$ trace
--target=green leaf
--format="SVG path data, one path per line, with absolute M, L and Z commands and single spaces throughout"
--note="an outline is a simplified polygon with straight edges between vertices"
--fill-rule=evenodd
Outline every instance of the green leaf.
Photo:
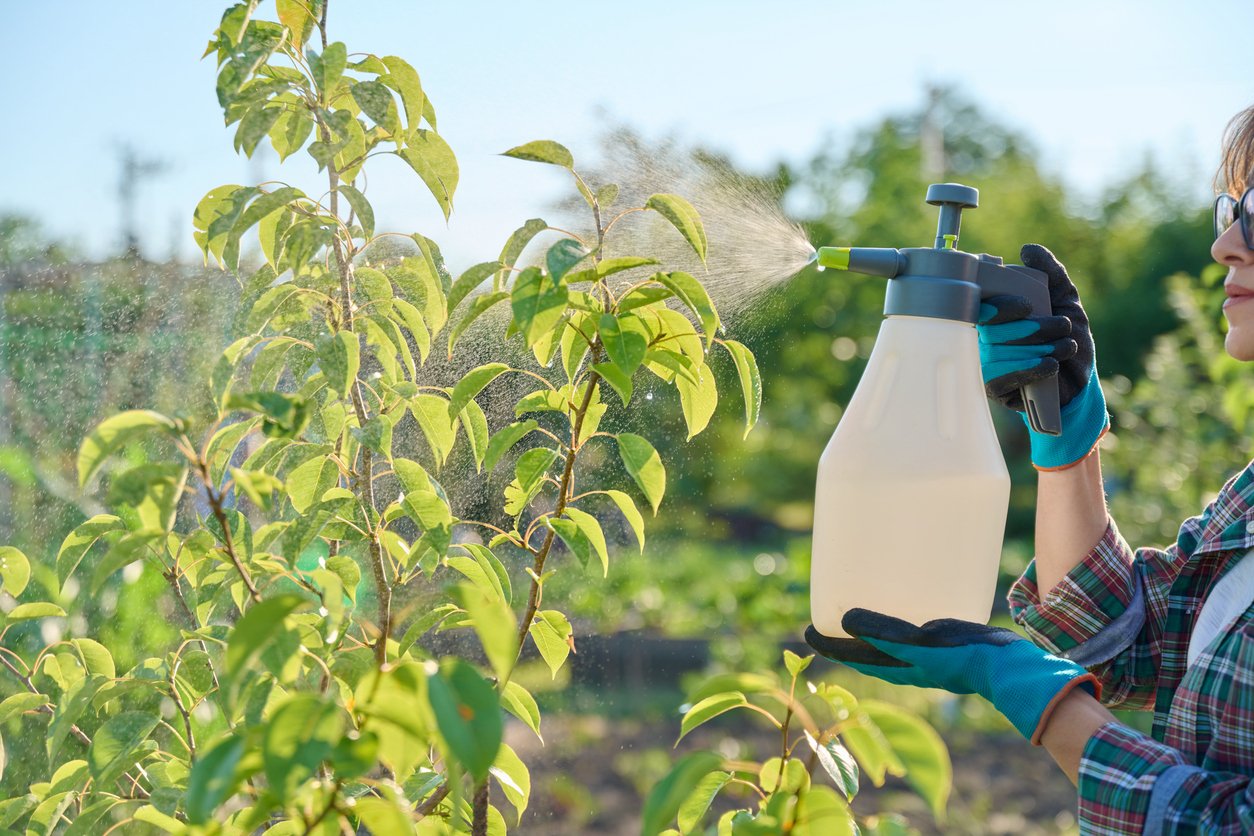
M 281 163 L 302 148 L 312 131 L 314 123 L 312 116 L 302 107 L 293 101 L 279 115 L 270 130 L 269 137 Z M 268 260 L 275 261 L 268 256 Z
M 42 708 L 48 701 L 47 696 L 42 694 L 22 691 L 5 698 L 0 704 L 0 723 L 5 723 L 12 717 Z
M 855 716 L 858 722 L 845 724 L 840 732 L 842 740 L 875 786 L 882 786 L 886 775 L 903 776 L 905 772 L 905 767 L 880 728 L 867 713 L 859 708 Z
M 97 786 L 102 789 L 110 787 L 114 780 L 138 761 L 141 756 L 136 751 L 157 725 L 160 718 L 156 713 L 144 711 L 126 711 L 108 720 L 93 735 L 87 758 L 91 773 Z
M 398 655 L 402 656 L 429 630 L 438 625 L 452 614 L 458 611 L 458 607 L 452 604 L 442 604 L 424 613 L 407 628 L 398 646 Z
M 626 469 L 638 485 L 653 509 L 655 517 L 665 492 L 666 482 L 665 467 L 656 451 L 646 438 L 631 433 L 619 433 L 616 438 L 621 458 Z
M 448 311 L 451 313 L 463 299 L 501 268 L 500 262 L 493 261 L 476 264 L 466 270 L 453 284 L 448 294 L 447 301 Z
M 712 371 L 704 363 L 696 367 L 700 382 L 695 385 L 682 375 L 676 377 L 674 384 L 679 394 L 681 406 L 688 432 L 688 441 L 701 432 L 708 424 L 716 408 L 718 399 L 717 388 Z
M 409 813 L 394 799 L 374 796 L 367 796 L 356 800 L 353 810 L 359 817 L 363 832 L 377 834 L 406 834 L 415 832 L 413 821 Z
M 343 74 L 347 61 L 347 51 L 345 45 L 341 42 L 333 42 L 327 46 L 320 57 L 312 50 L 307 51 L 307 58 L 314 76 L 315 83 L 322 94 L 323 102 L 329 101 L 329 95 L 335 88 Z
M 629 404 L 633 389 L 631 376 L 614 363 L 598 363 L 590 367 L 613 388 L 618 395 L 624 407 Z
M 801 657 L 790 650 L 785 649 L 783 655 L 785 666 L 791 677 L 796 678 L 809 667 L 814 658 L 814 654 L 807 655 L 806 657 Z
M 607 208 L 613 204 L 617 198 L 619 193 L 619 186 L 615 184 L 605 184 L 598 189 L 596 193 L 596 198 L 599 205 L 602 209 Z
M 445 500 L 432 490 L 420 490 L 406 493 L 401 503 L 407 515 L 411 517 L 424 531 L 450 527 L 453 523 L 453 518 L 449 507 Z
M 730 691 L 712 695 L 693 705 L 685 714 L 681 721 L 681 733 L 677 739 L 676 744 L 691 731 L 709 720 L 735 708 L 750 704 L 744 694 L 738 691 Z
M 466 406 L 459 415 L 464 430 L 475 462 L 476 472 L 480 472 L 489 437 L 489 429 L 484 411 L 473 399 Z
M 528 805 L 531 792 L 531 780 L 529 770 L 511 747 L 503 743 L 490 770 L 491 775 L 498 781 L 506 798 L 516 809 L 518 824 Z
M 943 822 L 952 785 L 952 766 L 946 745 L 934 729 L 921 718 L 896 706 L 876 701 L 863 700 L 860 706 L 880 730 L 905 769 L 905 779 L 927 802 L 937 820 Z
M 421 250 L 421 256 L 405 257 L 398 266 L 385 271 L 403 293 L 422 313 L 426 325 L 432 334 L 438 333 L 448 319 L 445 293 L 447 276 L 439 250 L 431 241 L 423 236 L 415 234 L 412 238 Z
M 549 227 L 543 219 L 530 219 L 510 236 L 502 250 L 499 259 L 502 268 L 497 272 L 496 287 L 510 270 L 521 270 L 518 260 L 526 247 L 535 236 Z
M 572 629 L 569 621 L 565 615 L 555 610 L 538 611 L 528 630 L 547 665 L 549 666 L 554 679 L 570 653 L 573 644 Z
M 401 131 L 399 113 L 390 88 L 378 81 L 359 81 L 351 86 L 351 95 L 362 111 L 377 125 L 387 131 L 390 136 L 397 137 Z
M 649 331 L 644 321 L 634 314 L 629 313 L 618 316 L 605 312 L 599 319 L 599 332 L 601 340 L 611 361 L 629 378 L 638 368 L 643 361 L 648 350 L 649 338 Z
M 352 331 L 342 330 L 332 334 L 325 334 L 318 338 L 315 344 L 319 364 L 326 378 L 329 387 L 345 398 L 349 395 L 360 366 L 360 345 L 358 336 Z
M 538 422 L 533 418 L 508 425 L 492 435 L 488 443 L 487 448 L 483 461 L 484 468 L 489 472 L 494 471 L 502 456 L 524 437 L 538 427 Z
M 556 142 L 548 140 L 537 140 L 512 148 L 502 155 L 518 159 L 555 165 L 569 169 L 573 168 L 573 158 L 568 149 Z
M 395 56 L 384 56 L 382 62 L 388 70 L 388 75 L 380 80 L 397 91 L 401 98 L 406 114 L 406 123 L 411 132 L 418 126 L 424 114 L 426 101 L 419 75 L 410 64 Z M 434 123 L 430 124 L 434 128 Z
M 437 469 L 446 462 L 455 442 L 455 420 L 449 417 L 448 401 L 444 398 L 430 393 L 421 393 L 409 401 L 410 410 L 419 424 L 430 447 Z
M 581 567 L 586 568 L 593 555 L 593 545 L 587 536 L 573 520 L 562 518 L 554 518 L 550 517 L 544 519 L 544 524 L 558 536 L 580 563 Z
M 461 543 L 457 546 L 470 554 L 486 575 L 496 575 L 496 581 L 493 585 L 498 596 L 507 604 L 512 604 L 512 586 L 508 572 L 499 558 L 485 545 L 473 543 Z
M 15 598 L 21 595 L 29 582 L 30 574 L 30 561 L 23 552 L 15 547 L 9 546 L 0 546 L 0 577 L 4 591 Z
M 472 323 L 489 309 L 498 303 L 510 297 L 510 293 L 506 290 L 477 296 L 473 299 L 465 315 L 450 332 L 449 339 L 449 355 L 451 358 L 454 345 Z
M 805 802 L 799 806 L 799 813 L 793 833 L 797 836 L 855 836 L 860 833 L 872 836 L 868 830 L 860 830 L 847 803 L 832 790 L 825 786 L 812 786 L 804 795 Z
M 574 521 L 580 531 L 591 544 L 600 560 L 603 567 L 603 576 L 608 576 L 608 567 L 609 561 L 606 541 L 600 524 L 595 517 L 577 508 L 567 506 L 564 512 L 567 517 Z
M 33 619 L 49 617 L 65 617 L 66 613 L 60 606 L 47 602 L 33 602 L 16 605 L 5 617 L 10 624 Z
M 731 340 L 721 342 L 735 363 L 741 387 L 745 410 L 746 426 L 744 435 L 745 439 L 756 424 L 760 415 L 762 399 L 762 384 L 756 360 L 752 352 L 741 343 Z
M 287 474 L 287 492 L 294 510 L 303 515 L 312 505 L 321 500 L 325 492 L 338 484 L 339 476 L 338 467 L 329 455 L 314 455 Z
M 430 350 L 431 336 L 422 313 L 415 306 L 405 299 L 394 298 L 392 302 L 394 313 L 399 315 L 399 322 L 409 330 L 419 351 L 420 359 L 424 364 Z
M 311 10 L 318 8 L 317 0 L 276 0 L 278 21 L 288 28 L 290 41 L 295 49 L 299 52 L 304 42 L 317 22 Z
M 442 138 L 434 132 L 419 128 L 412 131 L 406 141 L 406 147 L 397 153 L 409 164 L 424 182 L 442 210 L 447 221 L 451 213 L 453 197 L 458 183 L 459 171 L 457 162 L 452 150 Z
M 100 423 L 82 443 L 78 454 L 77 467 L 80 488 L 84 486 L 110 455 L 154 430 L 159 430 L 172 434 L 177 431 L 178 425 L 172 419 L 151 410 L 131 410 L 114 415 Z
M 560 280 L 568 273 L 570 269 L 585 258 L 590 253 L 578 242 L 569 238 L 564 238 L 552 245 L 546 252 L 546 269 L 555 282 Z
M 235 487 L 251 500 L 260 510 L 268 512 L 273 509 L 273 496 L 275 492 L 283 489 L 283 482 L 271 474 L 260 471 L 250 471 L 232 467 L 229 470 Z
M 502 706 L 529 727 L 543 744 L 543 738 L 540 731 L 540 714 L 538 706 L 533 696 L 522 686 L 512 679 L 507 682 L 501 696 Z
M 704 263 L 707 257 L 707 242 L 705 230 L 699 215 L 693 206 L 687 200 L 677 195 L 660 193 L 652 195 L 646 202 L 645 208 L 655 210 L 676 228 Z
M 527 346 L 531 347 L 541 336 L 553 330 L 561 319 L 568 305 L 569 291 L 565 285 L 541 272 L 539 268 L 529 267 L 517 277 L 511 295 L 511 305 L 514 317 L 514 324 L 523 335 Z
M 250 607 L 236 624 L 229 637 L 225 658 L 225 672 L 234 686 L 228 696 L 236 696 L 239 682 L 250 670 L 261 656 L 284 630 L 287 617 L 304 603 L 304 599 L 297 594 L 285 593 L 261 601 Z
M 220 267 L 228 267 L 223 256 L 236 221 L 249 201 L 257 192 L 256 187 L 246 187 L 234 184 L 228 184 L 211 190 L 201 200 L 194 211 L 193 220 L 194 231 L 193 237 L 206 258 L 206 264 L 209 255 L 213 255 Z
M 243 151 L 246 157 L 251 158 L 261 139 L 267 136 L 283 112 L 282 107 L 268 107 L 259 103 L 248 110 L 240 122 L 234 138 L 234 147 L 237 152 Z M 231 256 L 224 256 L 224 260 L 228 266 L 235 267 L 238 263 L 238 245 L 231 250 Z
M 257 344 L 261 338 L 256 335 L 249 335 L 233 342 L 222 352 L 211 373 L 210 386 L 214 401 L 220 411 L 225 408 L 231 385 L 240 358 L 252 350 Z
M 505 490 L 507 500 L 505 511 L 512 516 L 517 516 L 540 490 L 548 470 L 559 457 L 557 452 L 548 448 L 536 448 L 527 451 L 521 455 L 515 464 L 515 479 Z
M 673 293 L 669 288 L 644 286 L 637 288 L 619 299 L 616 308 L 619 313 L 625 312 L 648 306 L 672 297 Z
M 630 496 L 622 491 L 610 489 L 601 491 L 615 503 L 631 528 L 638 542 L 642 554 L 645 542 L 644 520 Z
M 489 363 L 471 370 L 454 386 L 447 410 L 450 421 L 455 419 L 465 406 L 489 384 L 502 374 L 510 370 L 509 365 L 502 363 Z
M 236 772 L 236 768 L 245 752 L 245 739 L 235 736 L 230 736 L 215 744 L 207 750 L 202 749 L 188 779 L 186 809 L 189 823 L 193 825 L 205 824 L 220 807 L 233 793 L 239 782 Z
M 362 192 L 349 184 L 340 184 L 338 188 L 341 194 L 346 198 L 356 217 L 357 221 L 361 226 L 367 240 L 373 237 L 375 225 L 375 218 L 372 206 Z
M 147 550 L 165 539 L 165 531 L 141 530 L 129 532 L 111 546 L 94 570 L 89 590 L 92 595 L 97 594 L 112 574 L 132 563 L 145 557 Z M 10 612 L 9 619 L 14 617 Z
M 665 777 L 655 785 L 645 802 L 642 818 L 641 830 L 642 836 L 654 836 L 666 828 L 677 816 L 681 807 L 694 792 L 705 776 L 719 768 L 724 760 L 714 752 L 700 751 L 688 755 L 679 760 Z
M 518 653 L 516 633 L 517 626 L 512 612 L 500 596 L 486 596 L 481 588 L 467 584 L 460 584 L 457 589 L 457 597 L 462 606 L 469 614 L 488 660 L 499 681 L 503 681 L 512 669 Z
M 853 756 L 836 737 L 821 744 L 806 730 L 805 735 L 808 744 L 816 754 L 819 762 L 848 800 L 852 800 L 859 790 L 859 769 Z
M 440 734 L 452 756 L 472 775 L 476 782 L 484 780 L 496 758 L 502 739 L 503 725 L 499 701 L 495 689 L 483 679 L 473 667 L 459 659 L 454 659 L 428 678 L 429 697 Z
M 680 807 L 677 816 L 680 833 L 691 833 L 698 827 L 716 796 L 731 781 L 732 773 L 716 770 L 705 775 L 697 784 L 689 796 Z
M 178 505 L 185 489 L 188 469 L 180 464 L 169 462 L 144 464 L 126 471 L 111 480 L 107 499 L 112 506 L 128 505 L 135 510 L 142 527 L 153 530 L 168 531 L 172 529 Z
M 657 272 L 653 279 L 672 291 L 698 317 L 705 335 L 706 346 L 709 347 L 720 325 L 720 319 L 712 301 L 703 285 L 689 274 L 678 271 L 668 273 Z
M 281 802 L 293 796 L 298 788 L 314 775 L 320 764 L 331 756 L 345 729 L 345 716 L 335 704 L 315 694 L 297 692 L 275 710 L 264 727 L 262 750 L 263 766 L 270 790 Z
M 572 405 L 566 396 L 562 392 L 547 388 L 534 391 L 522 397 L 516 404 L 514 410 L 517 417 L 530 412 L 568 412 Z

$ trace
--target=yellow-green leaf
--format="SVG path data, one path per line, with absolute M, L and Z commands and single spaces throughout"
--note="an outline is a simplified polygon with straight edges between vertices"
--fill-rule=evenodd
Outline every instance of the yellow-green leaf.
M 621 433 L 616 437 L 620 455 L 625 467 L 649 502 L 655 515 L 665 493 L 666 481 L 665 468 L 656 450 L 648 440 L 638 435 L 630 433 Z
M 707 257 L 707 239 L 703 224 L 697 211 L 686 199 L 674 194 L 659 193 L 653 195 L 646 201 L 645 208 L 655 210 L 676 228 L 697 254 L 704 264 Z
M 569 150 L 560 144 L 550 140 L 537 140 L 512 148 L 502 154 L 513 158 L 550 164 L 570 169 L 573 165 L 573 158 Z

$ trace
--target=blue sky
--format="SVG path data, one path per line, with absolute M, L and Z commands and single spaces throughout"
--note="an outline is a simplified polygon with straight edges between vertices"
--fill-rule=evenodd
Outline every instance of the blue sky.
M 596 158 L 597 137 L 607 124 L 629 124 L 650 138 L 673 137 L 723 150 L 744 166 L 761 169 L 780 159 L 803 160 L 827 142 L 841 143 L 879 116 L 918 107 L 927 83 L 953 84 L 990 112 L 1035 139 L 1047 165 L 1084 195 L 1093 195 L 1151 153 L 1203 199 L 1226 119 L 1254 100 L 1254 78 L 1234 51 L 1236 34 L 1254 32 L 1254 2 L 1212 0 L 1198 7 L 1166 0 L 1062 2 L 775 2 L 640 0 L 627 4 L 566 0 L 428 2 L 389 0 L 331 0 L 330 33 L 352 50 L 404 56 L 416 66 L 439 112 L 441 132 L 458 154 L 463 174 L 453 219 L 448 225 L 411 173 L 386 161 L 370 184 L 381 228 L 424 232 L 442 244 L 453 268 L 494 257 L 508 233 L 524 219 L 543 214 L 567 186 L 559 171 L 495 156 L 508 147 L 539 137 L 563 141 L 579 159 Z M 225 5 L 207 0 L 64 0 L 0 4 L 0 68 L 8 115 L 0 140 L 4 174 L 0 210 L 28 213 L 94 256 L 109 252 L 117 242 L 117 146 L 124 141 L 165 163 L 164 174 L 143 186 L 138 210 L 147 253 L 192 255 L 190 215 L 201 194 L 218 184 L 279 177 L 315 188 L 312 163 L 237 157 L 214 96 L 214 63 L 198 59 Z

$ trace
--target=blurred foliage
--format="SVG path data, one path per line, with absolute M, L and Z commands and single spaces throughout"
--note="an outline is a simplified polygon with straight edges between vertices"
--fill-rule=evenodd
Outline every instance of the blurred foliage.
M 1254 453 L 1249 430 L 1254 408 L 1254 394 L 1248 384 L 1248 368 L 1225 353 L 1222 345 L 1227 322 L 1222 314 L 1224 268 L 1213 264 L 1196 277 L 1179 272 L 1168 279 L 1169 299 L 1182 325 L 1157 339 L 1146 359 L 1145 375 L 1135 382 L 1118 378 L 1106 387 L 1115 419 L 1113 438 L 1103 443 L 1102 457 L 1113 516 L 1126 539 L 1134 545 L 1174 543 L 1182 520 L 1200 513 L 1222 486 Z

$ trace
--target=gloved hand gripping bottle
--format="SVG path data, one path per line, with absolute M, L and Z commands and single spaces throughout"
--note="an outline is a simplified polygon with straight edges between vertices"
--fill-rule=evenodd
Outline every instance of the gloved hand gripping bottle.
M 1028 298 L 1034 315 L 1050 314 L 1048 279 L 1042 272 L 1018 265 L 1004 265 L 999 257 L 956 250 L 962 209 L 978 207 L 978 190 L 957 184 L 932 184 L 925 200 L 941 209 L 934 248 L 884 249 L 822 247 L 816 255 L 820 266 L 885 277 L 888 281 L 883 321 L 866 369 L 818 465 L 811 571 L 811 617 L 818 632 L 833 637 L 847 636 L 840 623 L 844 612 L 857 606 L 920 624 L 939 617 L 987 623 L 991 612 L 1010 490 L 1010 478 L 995 433 L 981 375 L 976 324 L 981 299 L 1007 294 Z M 1056 435 L 1061 427 L 1056 376 L 1023 388 L 1029 423 L 1035 431 Z

